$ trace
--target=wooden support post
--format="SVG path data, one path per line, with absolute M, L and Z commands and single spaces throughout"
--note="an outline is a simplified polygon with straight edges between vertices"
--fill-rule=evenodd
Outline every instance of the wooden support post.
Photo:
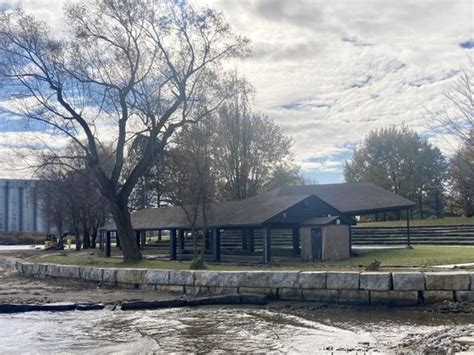
M 212 231 L 212 250 L 213 260 L 219 262 L 221 259 L 220 238 L 220 229 L 218 228 L 213 228 Z
M 176 260 L 177 258 L 177 252 L 176 229 L 171 229 L 170 232 L 170 240 L 169 244 L 170 252 L 170 260 Z
M 352 254 L 352 227 L 350 223 L 349 226 L 349 252 L 349 256 L 353 255 Z
M 242 250 L 244 251 L 248 250 L 248 229 L 242 229 L 241 232 L 242 246 Z
M 255 229 L 252 228 L 248 229 L 248 253 L 249 255 L 253 255 L 255 250 L 254 235 L 255 235 L 254 230 Z
M 140 247 L 143 251 L 145 244 L 146 246 L 146 230 L 142 230 L 140 236 Z
M 158 230 L 158 241 L 162 241 L 162 230 Z
M 117 249 L 118 247 L 121 251 L 122 249 L 120 241 L 117 230 L 114 234 L 115 234 L 116 245 Z
M 300 239 L 299 228 L 300 227 L 296 226 L 292 228 L 292 247 L 293 245 L 292 252 L 292 256 L 295 257 L 299 256 L 300 254 Z
M 140 230 L 135 230 L 136 242 L 139 247 L 140 247 Z
M 184 229 L 180 229 L 178 235 L 179 248 L 182 252 L 185 248 L 185 231 Z
M 106 235 L 104 249 L 104 256 L 107 257 L 111 257 L 111 232 L 107 230 Z
M 104 236 L 105 231 L 104 230 L 100 230 L 99 233 L 99 250 L 103 250 Z
M 411 245 L 410 225 L 410 209 L 407 209 L 406 212 L 406 224 L 407 228 L 406 232 L 407 240 L 407 246 L 410 247 Z
M 270 263 L 272 259 L 271 250 L 271 230 L 270 226 L 267 225 L 262 228 L 262 233 L 263 241 L 262 239 L 263 245 L 263 259 L 264 263 Z

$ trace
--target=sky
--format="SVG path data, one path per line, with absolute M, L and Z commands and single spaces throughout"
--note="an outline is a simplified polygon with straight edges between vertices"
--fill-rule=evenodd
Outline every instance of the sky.
M 300 0 L 211 0 L 196 2 L 209 5 L 221 11 L 236 32 L 243 34 L 251 40 L 253 54 L 244 61 L 237 61 L 230 64 L 252 83 L 256 90 L 255 109 L 273 118 L 292 139 L 294 156 L 308 181 L 318 183 L 343 182 L 342 166 L 370 130 L 391 126 L 405 125 L 416 130 L 448 155 L 455 151 L 456 145 L 452 138 L 433 130 L 433 121 L 428 113 L 443 110 L 446 104 L 442 94 L 455 81 L 461 67 L 466 66 L 474 53 L 474 2 L 461 0 L 439 1 L 396 1 L 338 0 L 334 1 Z M 24 145 L 31 131 L 39 132 L 42 128 L 32 125 L 26 127 L 8 121 L 0 115 L 0 154 L 18 162 L 15 147 Z M 63 1 L 0 1 L 0 8 L 21 5 L 53 26 L 58 26 Z M 18 175 L 18 171 L 0 169 L 0 176 Z

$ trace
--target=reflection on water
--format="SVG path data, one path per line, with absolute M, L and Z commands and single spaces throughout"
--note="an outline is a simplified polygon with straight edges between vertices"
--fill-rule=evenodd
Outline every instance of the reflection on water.
M 376 312 L 369 310 L 355 312 L 339 311 L 327 311 L 319 314 L 315 310 L 311 315 L 299 317 L 279 312 L 250 307 L 241 308 L 226 306 L 125 312 L 108 310 L 88 312 L 42 313 L 38 312 L 8 315 L 0 315 L 0 352 L 38 352 L 43 353 L 62 352 L 101 353 L 139 353 L 168 352 L 251 351 L 299 352 L 312 353 L 328 349 L 335 350 L 358 350 L 373 349 L 384 350 L 388 344 L 409 334 L 427 332 L 454 323 L 460 324 L 472 322 L 472 317 L 463 317 L 440 318 L 422 314 L 415 317 L 409 312 Z

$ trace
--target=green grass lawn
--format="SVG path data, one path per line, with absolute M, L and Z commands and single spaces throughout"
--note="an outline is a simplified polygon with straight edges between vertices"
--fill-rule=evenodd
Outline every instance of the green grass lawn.
M 436 219 L 411 220 L 410 223 L 411 226 L 421 226 L 444 225 L 459 225 L 474 224 L 474 217 L 466 218 L 468 217 L 444 217 L 446 218 Z M 364 227 L 395 227 L 399 226 L 404 227 L 406 226 L 406 220 L 402 220 L 398 221 L 374 222 L 358 223 L 357 226 Z
M 324 270 L 364 270 L 374 259 L 381 262 L 383 270 L 399 269 L 417 267 L 424 270 L 430 270 L 433 265 L 464 263 L 474 262 L 474 247 L 432 246 L 417 246 L 412 249 L 376 251 L 352 257 L 348 259 L 335 262 L 309 263 L 305 262 L 291 263 L 254 264 L 208 263 L 209 270 Z M 74 265 L 92 265 L 100 267 L 124 267 L 170 269 L 189 269 L 190 262 L 155 260 L 144 260 L 134 263 L 124 263 L 120 258 L 106 258 L 99 256 L 91 256 L 71 253 L 67 255 L 56 255 L 37 257 L 32 261 L 38 262 Z

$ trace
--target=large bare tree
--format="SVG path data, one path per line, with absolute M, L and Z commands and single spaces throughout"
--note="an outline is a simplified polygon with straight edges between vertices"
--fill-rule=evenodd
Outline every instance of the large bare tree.
M 248 40 L 233 33 L 221 14 L 207 8 L 197 8 L 184 1 L 143 1 L 98 0 L 80 2 L 65 7 L 64 33 L 52 33 L 43 22 L 19 10 L 0 12 L 0 75 L 5 88 L 3 94 L 9 95 L 12 114 L 43 122 L 60 134 L 70 137 L 84 152 L 89 166 L 104 198 L 109 202 L 122 246 L 125 260 L 136 260 L 142 258 L 133 234 L 128 204 L 130 195 L 137 182 L 145 173 L 159 152 L 164 149 L 175 132 L 188 123 L 198 121 L 219 106 L 225 95 L 219 87 L 222 60 L 226 58 L 244 56 L 248 50 Z M 125 161 L 129 145 L 138 136 L 145 136 L 147 140 L 141 156 L 132 166 L 126 166 Z M 99 152 L 101 146 L 111 141 L 114 146 L 114 163 L 110 172 L 103 169 Z

